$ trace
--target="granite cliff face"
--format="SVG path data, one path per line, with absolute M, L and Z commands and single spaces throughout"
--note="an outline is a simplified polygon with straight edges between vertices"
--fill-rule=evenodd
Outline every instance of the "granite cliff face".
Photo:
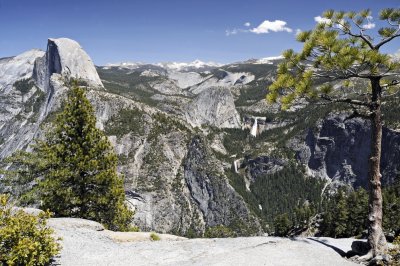
M 185 116 L 188 122 L 193 126 L 198 126 L 205 125 L 214 126 L 220 128 L 240 128 L 241 126 L 240 117 L 235 107 L 234 99 L 229 89 L 220 87 L 215 88 L 211 87 L 203 91 L 186 106 L 186 111 Z
M 340 115 L 331 115 L 319 122 L 315 128 L 307 130 L 301 141 L 293 141 L 290 145 L 296 152 L 296 156 L 299 161 L 307 166 L 310 174 L 314 176 L 319 176 L 335 183 L 343 183 L 351 185 L 355 187 L 362 187 L 367 188 L 368 184 L 368 162 L 371 146 L 371 135 L 369 122 L 359 118 L 356 119 L 346 120 L 347 115 L 344 114 Z M 382 151 L 381 170 L 383 178 L 383 184 L 392 183 L 399 173 L 400 148 L 400 133 L 384 127 L 382 141 Z
M 17 80 L 31 78 L 32 76 L 35 61 L 39 58 L 44 56 L 44 52 L 40 50 L 34 49 L 29 51 L 28 51 L 14 57 L 4 58 L 0 59 L 0 73 L 2 74 L 0 80 L 0 88 L 2 93 L 6 93 L 10 91 L 12 87 Z
M 228 180 L 225 176 L 223 167 L 217 161 L 212 155 L 203 138 L 196 136 L 190 141 L 187 157 L 184 164 L 184 178 L 191 194 L 194 200 L 203 214 L 204 219 L 207 225 L 212 226 L 221 225 L 229 226 L 233 225 L 251 228 L 251 233 L 258 233 L 260 229 L 260 225 L 250 212 L 242 199 L 229 184 Z
M 67 90 L 66 84 L 69 78 L 81 79 L 93 87 L 102 87 L 102 83 L 90 58 L 77 42 L 64 38 L 59 39 L 49 39 L 46 53 L 39 50 L 32 50 L 15 57 L 0 60 L 0 85 L 2 113 L 0 120 L 1 125 L 0 130 L 1 139 L 0 146 L 0 158 L 4 158 L 14 152 L 15 150 L 25 148 L 39 132 L 39 127 L 49 113 L 56 110 L 62 99 L 64 94 Z
M 71 78 L 83 80 L 91 87 L 103 87 L 103 85 L 93 63 L 88 55 L 76 41 L 66 38 L 61 38 L 57 39 L 48 39 L 47 50 L 45 56 L 35 61 L 34 77 L 36 81 L 41 87 L 46 87 L 51 86 L 50 81 L 52 74 L 58 74 L 66 78 Z
M 8 58 L 0 59 L 0 115 L 0 158 L 7 156 L 17 149 L 21 149 L 27 145 L 35 135 L 38 128 L 37 120 L 43 110 L 41 106 L 44 99 L 44 91 L 42 90 L 32 82 L 23 84 L 26 86 L 20 86 L 14 87 L 15 82 L 19 80 L 27 80 L 32 78 L 35 61 L 45 55 L 44 52 L 39 50 L 31 50 L 17 56 Z

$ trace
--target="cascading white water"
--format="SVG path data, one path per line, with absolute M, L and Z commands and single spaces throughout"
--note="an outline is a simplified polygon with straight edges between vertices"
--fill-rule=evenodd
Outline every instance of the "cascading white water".
M 258 127 L 257 122 L 257 118 L 255 118 L 255 121 L 251 129 L 250 134 L 255 137 L 256 137 L 257 133 L 257 129 Z
M 238 160 L 236 160 L 233 162 L 234 166 L 235 173 L 238 173 L 238 168 L 237 164 Z

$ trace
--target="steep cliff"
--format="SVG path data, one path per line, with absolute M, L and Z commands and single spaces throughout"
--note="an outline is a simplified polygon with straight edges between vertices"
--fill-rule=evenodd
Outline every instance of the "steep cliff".
M 202 138 L 195 136 L 191 141 L 189 145 L 189 149 L 186 160 L 184 164 L 184 177 L 187 185 L 192 197 L 195 201 L 203 214 L 205 221 L 208 226 L 224 225 L 235 229 L 244 231 L 248 230 L 247 234 L 256 234 L 260 232 L 260 224 L 250 212 L 242 199 L 229 184 L 228 180 L 224 174 L 225 170 L 212 155 L 206 143 Z
M 7 156 L 17 149 L 21 149 L 29 143 L 36 133 L 38 126 L 37 120 L 43 110 L 42 106 L 45 98 L 43 90 L 39 87 L 31 80 L 33 73 L 34 65 L 36 60 L 44 56 L 44 52 L 39 50 L 30 50 L 20 55 L 9 58 L 0 59 L 0 151 L 0 158 Z
M 299 161 L 307 166 L 311 175 L 325 178 L 330 181 L 348 184 L 357 187 L 362 187 L 367 188 L 368 184 L 368 162 L 371 146 L 371 135 L 369 122 L 358 118 L 356 119 L 346 120 L 347 114 L 331 115 L 318 123 L 314 129 L 310 129 L 306 131 L 302 138 L 294 140 L 288 145 L 296 151 L 296 157 Z M 381 170 L 383 178 L 383 184 L 387 184 L 392 183 L 399 173 L 400 151 L 400 133 L 384 127 L 382 141 L 382 153 Z
M 185 116 L 188 122 L 193 126 L 198 126 L 205 125 L 214 126 L 220 128 L 239 128 L 241 124 L 239 115 L 235 108 L 234 99 L 229 89 L 227 88 L 215 87 L 217 88 L 212 87 L 203 91 L 186 106 Z
M 180 235 L 199 236 L 203 235 L 207 227 L 218 225 L 224 225 L 231 228 L 240 235 L 261 233 L 261 228 L 257 218 L 249 210 L 243 198 L 230 186 L 220 161 L 216 159 L 210 149 L 210 144 L 190 127 L 180 120 L 174 117 L 147 107 L 141 108 L 132 101 L 131 105 L 125 106 L 111 116 L 104 124 L 106 132 L 115 145 L 116 151 L 120 159 L 120 172 L 124 173 L 126 182 L 125 186 L 131 202 L 135 207 L 136 211 L 134 223 L 144 230 L 156 230 L 162 232 L 173 232 Z M 100 110 L 115 109 L 114 104 L 109 102 L 111 97 L 103 92 L 96 91 L 104 98 L 100 102 L 89 96 L 97 109 L 102 104 Z M 119 99 L 120 103 L 130 100 Z M 246 225 L 239 228 L 240 223 Z M 98 117 L 103 117 L 97 111 Z
M 32 77 L 33 70 L 35 62 L 37 59 L 44 56 L 44 52 L 40 50 L 34 49 L 29 51 L 28 51 L 14 57 L 4 58 L 0 59 L 0 71 L 1 75 L 0 80 L 0 90 L 3 94 L 9 92 L 16 81 L 22 79 L 28 79 Z
M 44 56 L 36 59 L 33 71 L 33 77 L 37 85 L 52 96 L 55 89 L 51 78 L 57 76 L 66 79 L 72 79 L 70 78 L 78 79 L 93 87 L 104 87 L 95 68 L 93 63 L 88 55 L 76 41 L 65 38 L 60 38 L 58 39 L 48 39 L 47 50 Z
M 15 57 L 2 59 L 0 61 L 0 90 L 1 94 L 0 103 L 1 107 L 0 130 L 0 158 L 4 158 L 14 152 L 15 150 L 25 148 L 39 132 L 39 127 L 49 113 L 56 110 L 59 106 L 63 98 L 64 93 L 68 90 L 67 85 L 70 78 L 80 79 L 92 87 L 99 88 L 103 86 L 95 68 L 90 58 L 77 42 L 64 38 L 59 39 L 49 39 L 46 52 L 38 50 L 31 50 Z

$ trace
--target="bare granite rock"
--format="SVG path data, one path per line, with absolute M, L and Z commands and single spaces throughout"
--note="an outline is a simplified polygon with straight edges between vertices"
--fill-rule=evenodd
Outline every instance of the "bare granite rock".
M 130 232 L 126 233 L 120 232 L 98 231 L 96 227 L 87 226 L 73 219 L 65 218 L 61 223 L 54 219 L 49 223 L 55 230 L 57 235 L 62 237 L 61 243 L 63 248 L 60 255 L 56 260 L 58 264 L 66 266 L 73 265 L 107 265 L 111 266 L 126 265 L 257 265 L 285 266 L 298 265 L 311 266 L 327 266 L 358 265 L 341 257 L 340 252 L 346 252 L 350 250 L 354 239 L 308 238 L 301 238 L 291 239 L 271 237 L 222 238 L 218 239 L 187 239 L 170 235 L 156 234 L 160 237 L 160 241 L 151 241 L 150 233 L 144 232 L 134 233 Z
M 216 87 L 212 87 L 203 91 L 191 102 L 186 107 L 186 111 L 185 116 L 187 121 L 193 126 L 209 125 L 221 128 L 240 128 L 241 126 L 240 117 L 235 107 L 233 96 L 228 88 Z

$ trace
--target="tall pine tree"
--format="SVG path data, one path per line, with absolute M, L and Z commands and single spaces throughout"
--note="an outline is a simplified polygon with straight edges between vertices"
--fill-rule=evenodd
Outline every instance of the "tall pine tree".
M 17 170 L 11 176 L 11 180 L 30 180 L 32 185 L 19 192 L 20 196 L 31 195 L 28 199 L 32 199 L 32 187 L 35 194 L 40 200 L 42 208 L 51 210 L 57 217 L 76 217 L 94 220 L 104 224 L 108 229 L 125 231 L 129 229 L 133 213 L 125 203 L 125 195 L 123 185 L 123 177 L 117 174 L 117 158 L 110 143 L 104 133 L 95 126 L 96 120 L 92 106 L 86 97 L 84 89 L 80 88 L 76 85 L 70 90 L 62 111 L 57 117 L 54 125 L 54 129 L 49 132 L 45 140 L 38 141 L 31 153 L 20 152 L 9 161 L 16 163 Z
M 368 25 L 371 18 L 371 10 L 364 10 L 358 13 L 329 10 L 323 14 L 323 22 L 318 24 L 314 30 L 301 32 L 297 36 L 297 40 L 304 43 L 302 51 L 297 53 L 292 50 L 284 51 L 284 61 L 279 65 L 277 78 L 269 88 L 267 99 L 271 102 L 280 101 L 283 107 L 288 108 L 297 98 L 305 98 L 312 102 L 318 100 L 327 102 L 347 104 L 352 113 L 348 118 L 360 117 L 368 120 L 371 125 L 371 153 L 369 159 L 369 185 L 368 242 L 371 251 L 362 259 L 369 259 L 386 253 L 388 247 L 382 227 L 383 205 L 382 198 L 380 164 L 381 157 L 382 129 L 382 118 L 381 107 L 384 102 L 394 97 L 400 90 L 400 82 L 396 79 L 400 72 L 400 64 L 392 56 L 379 52 L 381 48 L 388 43 L 400 37 L 400 8 L 390 8 L 381 10 L 379 17 L 382 27 L 374 32 Z

